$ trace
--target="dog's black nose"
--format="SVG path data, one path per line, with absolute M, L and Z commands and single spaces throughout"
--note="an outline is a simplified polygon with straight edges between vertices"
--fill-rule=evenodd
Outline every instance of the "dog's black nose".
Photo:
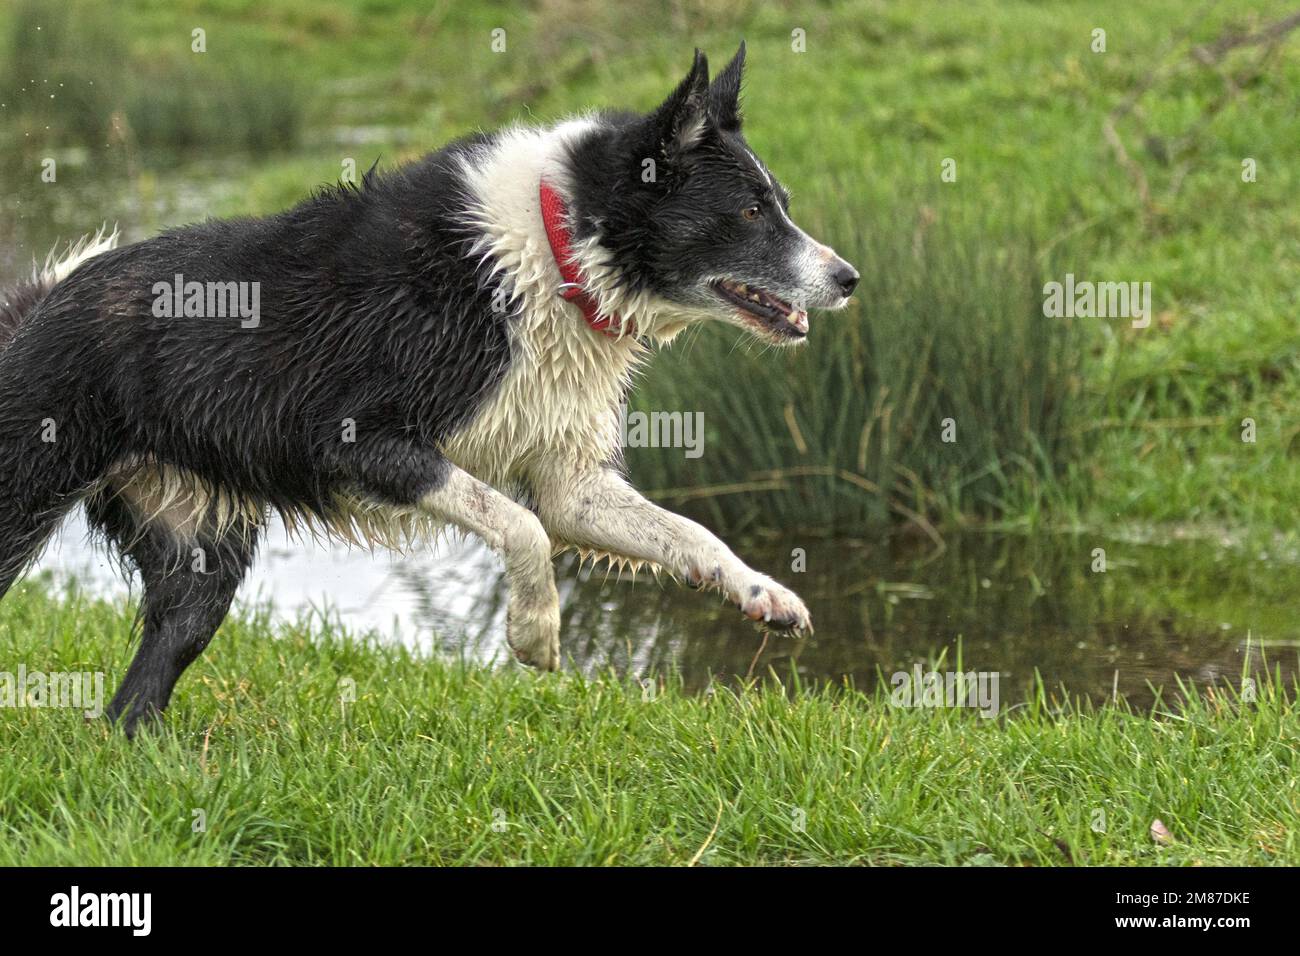
M 833 279 L 845 297 L 850 296 L 858 284 L 860 276 L 857 270 L 847 262 L 840 258 L 833 268 Z

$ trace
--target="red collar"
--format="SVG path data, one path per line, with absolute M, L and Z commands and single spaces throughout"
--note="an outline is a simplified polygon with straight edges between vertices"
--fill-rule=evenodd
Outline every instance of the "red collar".
M 622 323 L 621 317 L 601 315 L 598 300 L 583 287 L 582 274 L 571 248 L 572 238 L 567 223 L 567 212 L 562 196 L 542 179 L 539 186 L 539 192 L 542 218 L 549 244 L 563 281 L 559 294 L 562 298 L 575 304 L 581 309 L 584 319 L 591 328 L 611 337 L 618 337 Z

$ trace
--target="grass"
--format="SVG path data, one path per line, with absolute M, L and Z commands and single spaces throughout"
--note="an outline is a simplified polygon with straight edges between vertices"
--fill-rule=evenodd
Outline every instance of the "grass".
M 1297 706 L 1270 683 L 1248 704 L 1223 691 L 1193 695 L 1179 710 L 1147 715 L 1113 705 L 1092 712 L 1053 703 L 1043 693 L 989 721 L 963 710 L 893 708 L 885 697 L 845 689 L 780 688 L 776 683 L 691 697 L 668 680 L 652 695 L 631 682 L 490 670 L 440 658 L 426 659 L 315 623 L 272 627 L 255 612 L 234 617 L 182 683 L 162 733 L 143 736 L 133 745 L 77 712 L 54 709 L 0 710 L 0 741 L 8 770 L 0 779 L 0 865 L 25 864 L 968 864 L 1294 864 L 1300 861 L 1300 833 L 1291 825 L 1300 806 Z M 0 603 L 0 658 L 12 669 L 107 672 L 110 688 L 130 655 L 127 610 L 33 583 Z M 1166 824 L 1173 842 L 1157 845 L 1149 833 L 1155 818 Z M 356 702 L 341 701 L 353 681 Z
M 13 12 L 7 40 L 8 64 L 0 70 L 0 88 L 6 89 L 6 119 L 11 137 L 21 136 L 23 149 L 48 151 L 112 142 L 126 150 L 153 149 L 171 152 L 194 150 L 289 150 L 298 144 L 305 118 L 305 99 L 297 76 L 276 70 L 267 60 L 275 51 L 254 31 L 215 31 L 209 51 L 206 34 L 196 38 L 189 28 L 172 30 L 162 42 L 135 50 L 114 11 L 102 4 L 83 0 L 20 0 Z

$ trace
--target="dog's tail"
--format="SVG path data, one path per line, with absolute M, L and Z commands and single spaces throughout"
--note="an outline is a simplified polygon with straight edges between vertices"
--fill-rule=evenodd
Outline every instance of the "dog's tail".
M 57 248 L 49 254 L 43 266 L 34 268 L 30 279 L 22 280 L 10 287 L 0 287 L 0 351 L 6 346 L 25 319 L 55 286 L 88 260 L 117 247 L 119 234 L 115 227 L 110 233 L 106 226 L 68 246 L 61 256 L 56 256 Z

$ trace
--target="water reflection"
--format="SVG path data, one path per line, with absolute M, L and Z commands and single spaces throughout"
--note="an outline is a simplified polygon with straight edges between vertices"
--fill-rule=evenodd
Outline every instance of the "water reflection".
M 945 653 L 953 667 L 960 652 L 963 670 L 1000 672 L 1004 699 L 1017 699 L 1031 688 L 1036 671 L 1051 690 L 1062 687 L 1096 701 L 1118 693 L 1137 705 L 1151 702 L 1154 688 L 1174 689 L 1177 680 L 1239 683 L 1243 673 L 1258 674 L 1266 660 L 1293 681 L 1297 672 L 1297 567 L 1253 560 L 1194 541 L 1165 546 L 1106 542 L 1109 570 L 1094 572 L 1096 538 L 969 535 L 949 540 L 949 549 L 938 557 L 914 541 L 875 544 L 831 541 L 807 545 L 808 569 L 803 575 L 789 572 L 791 547 L 781 543 L 747 551 L 758 567 L 774 569 L 806 598 L 817 624 L 816 633 L 808 639 L 762 638 L 731 608 L 712 598 L 667 586 L 607 582 L 598 574 L 569 572 L 564 614 L 565 651 L 587 671 L 607 667 L 642 674 L 676 668 L 691 689 L 703 688 L 710 680 L 774 674 L 785 680 L 852 682 L 862 687 Z

